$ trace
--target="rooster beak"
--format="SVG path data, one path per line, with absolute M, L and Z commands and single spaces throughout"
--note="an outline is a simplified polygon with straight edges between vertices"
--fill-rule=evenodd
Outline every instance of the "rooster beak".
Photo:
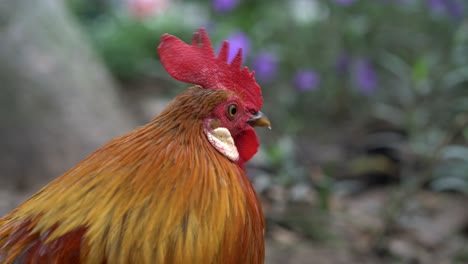
M 269 119 L 263 113 L 259 111 L 256 115 L 248 120 L 247 121 L 248 124 L 252 126 L 265 127 L 269 127 L 267 128 L 271 129 L 271 124 Z

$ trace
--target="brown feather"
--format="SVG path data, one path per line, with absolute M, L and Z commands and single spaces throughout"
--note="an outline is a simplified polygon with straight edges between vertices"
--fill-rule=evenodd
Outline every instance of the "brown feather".
M 111 141 L 53 182 L 46 186 L 15 210 L 0 220 L 0 259 L 7 263 L 36 260 L 40 263 L 46 259 L 51 261 L 46 263 L 134 263 L 263 263 L 264 253 L 264 220 L 262 210 L 254 189 L 241 168 L 218 152 L 208 143 L 202 129 L 202 121 L 214 107 L 226 99 L 232 92 L 194 87 L 176 97 L 163 113 L 146 125 Z

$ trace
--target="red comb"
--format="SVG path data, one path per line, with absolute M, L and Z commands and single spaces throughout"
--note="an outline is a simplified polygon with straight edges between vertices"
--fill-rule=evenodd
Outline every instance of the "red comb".
M 257 111 L 261 108 L 263 100 L 261 94 L 260 86 L 256 82 L 254 76 L 254 72 L 249 72 L 247 66 L 241 69 L 242 57 L 242 50 L 240 49 L 230 64 L 227 62 L 229 50 L 229 43 L 224 41 L 218 57 L 215 56 L 210 40 L 204 28 L 193 34 L 191 46 L 176 37 L 165 33 L 158 48 L 161 62 L 168 73 L 174 78 L 180 81 L 188 83 L 196 84 L 208 89 L 224 89 L 233 91 L 242 96 L 247 105 Z

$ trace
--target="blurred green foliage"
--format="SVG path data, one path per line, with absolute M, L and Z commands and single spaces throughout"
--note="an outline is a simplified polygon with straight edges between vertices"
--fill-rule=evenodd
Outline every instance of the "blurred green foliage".
M 265 95 L 265 109 L 274 121 L 274 135 L 264 144 L 272 164 L 283 178 L 305 178 L 308 171 L 296 160 L 294 141 L 298 137 L 314 141 L 344 139 L 342 128 L 350 123 L 361 123 L 373 119 L 384 120 L 408 134 L 409 149 L 424 166 L 431 166 L 431 187 L 438 190 L 455 190 L 468 193 L 468 149 L 466 145 L 468 134 L 468 96 L 466 87 L 468 79 L 468 34 L 467 5 L 464 1 L 450 0 L 427 1 L 421 0 L 386 0 L 364 1 L 353 0 L 233 1 L 110 0 L 90 1 L 69 0 L 72 9 L 91 37 L 97 49 L 114 74 L 121 79 L 135 79 L 151 77 L 170 80 L 159 62 L 155 51 L 161 35 L 168 32 L 188 41 L 197 27 L 206 27 L 215 46 L 235 32 L 243 32 L 249 39 L 246 65 L 266 68 L 264 78 L 258 78 Z M 271 53 L 274 59 L 269 62 L 258 61 L 257 55 L 263 52 Z M 306 71 L 306 77 L 297 75 Z

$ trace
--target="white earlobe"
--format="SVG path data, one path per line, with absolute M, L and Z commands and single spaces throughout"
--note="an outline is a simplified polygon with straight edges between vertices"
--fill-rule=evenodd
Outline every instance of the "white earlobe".
M 204 130 L 207 137 L 212 146 L 225 156 L 232 161 L 236 162 L 239 158 L 239 154 L 237 148 L 231 135 L 228 129 L 223 127 L 219 127 L 209 131 Z

